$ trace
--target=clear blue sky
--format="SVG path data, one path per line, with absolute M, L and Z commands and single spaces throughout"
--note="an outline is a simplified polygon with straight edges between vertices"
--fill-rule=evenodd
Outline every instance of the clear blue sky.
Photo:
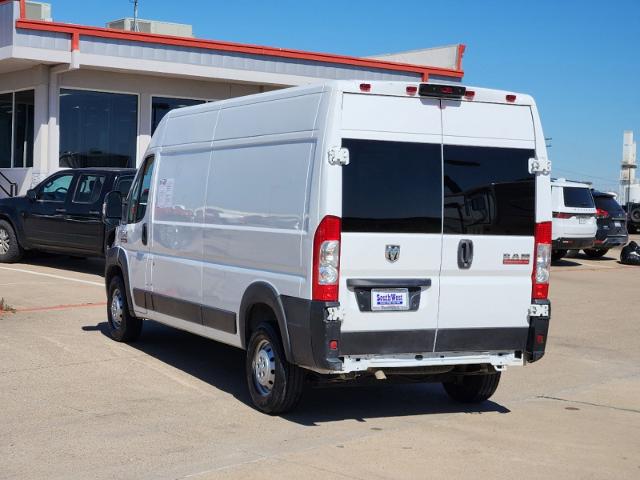
M 463 42 L 468 46 L 463 65 L 466 73 L 464 83 L 530 93 L 536 98 L 542 117 L 545 136 L 553 138 L 550 155 L 554 163 L 554 175 L 591 180 L 600 188 L 616 187 L 622 151 L 622 134 L 625 129 L 633 130 L 640 145 L 640 0 L 536 0 L 456 0 L 452 1 L 326 0 L 322 2 L 246 0 L 233 2 L 218 0 L 140 0 L 140 17 L 194 24 L 197 37 L 361 56 Z M 53 5 L 54 20 L 102 26 L 106 21 L 131 15 L 132 7 L 128 0 L 91 1 L 69 0 L 49 0 Z

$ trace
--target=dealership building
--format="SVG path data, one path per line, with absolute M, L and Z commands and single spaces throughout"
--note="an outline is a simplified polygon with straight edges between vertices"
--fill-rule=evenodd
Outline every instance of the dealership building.
M 190 25 L 139 20 L 135 32 L 133 19 L 114 20 L 102 28 L 54 22 L 50 4 L 20 0 L 0 0 L 0 197 L 21 194 L 50 174 L 62 168 L 106 166 L 137 166 L 160 119 L 172 108 L 333 79 L 459 82 L 463 76 L 462 65 L 463 45 L 453 45 L 364 58 L 199 39 L 194 37 Z

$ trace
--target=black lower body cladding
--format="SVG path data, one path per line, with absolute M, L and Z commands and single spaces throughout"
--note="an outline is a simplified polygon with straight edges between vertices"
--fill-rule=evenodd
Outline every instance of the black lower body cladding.
M 296 365 L 311 368 L 332 371 L 338 371 L 342 369 L 342 362 L 339 358 L 339 348 L 331 349 L 331 342 L 335 340 L 340 346 L 340 321 L 330 319 L 329 308 L 338 307 L 338 303 L 308 300 L 284 295 L 280 297 L 285 311 L 286 322 L 293 360 Z
M 530 323 L 525 352 L 525 360 L 530 363 L 540 360 L 544 355 L 546 348 L 549 325 L 551 313 L 551 306 L 549 300 L 536 300 L 533 304 L 548 306 L 548 315 L 544 316 L 530 317 Z

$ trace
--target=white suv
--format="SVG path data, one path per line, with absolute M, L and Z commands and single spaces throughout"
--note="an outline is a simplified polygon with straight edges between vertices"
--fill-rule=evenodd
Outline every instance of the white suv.
M 553 225 L 552 231 L 553 247 L 552 260 L 559 260 L 565 256 L 569 250 L 589 249 L 593 246 L 597 232 L 596 207 L 591 191 L 591 185 L 571 181 L 561 178 L 551 181 L 552 191 Z
M 106 275 L 109 327 L 115 341 L 133 341 L 140 333 L 144 317 L 246 350 L 246 380 L 254 405 L 263 412 L 277 414 L 295 407 L 306 381 L 337 382 L 367 377 L 441 382 L 451 398 L 464 402 L 483 402 L 495 392 L 503 369 L 541 359 L 545 349 L 549 319 L 548 285 L 551 244 L 551 202 L 549 168 L 539 116 L 532 97 L 508 92 L 433 84 L 344 81 L 282 90 L 170 111 L 156 131 L 128 198 L 114 247 L 108 252 Z M 117 192 L 107 197 L 106 217 L 120 217 Z

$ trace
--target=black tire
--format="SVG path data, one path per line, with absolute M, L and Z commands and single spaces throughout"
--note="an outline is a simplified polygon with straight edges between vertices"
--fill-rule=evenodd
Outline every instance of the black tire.
M 588 257 L 593 258 L 600 258 L 607 254 L 609 250 L 607 249 L 584 249 L 584 252 Z
M 259 411 L 272 415 L 282 414 L 291 410 L 297 405 L 302 395 L 305 378 L 304 370 L 286 360 L 279 334 L 271 324 L 266 322 L 260 324 L 252 334 L 247 347 L 245 372 L 248 388 L 253 404 Z M 260 360 L 264 360 L 262 369 L 258 364 Z M 258 379 L 259 373 L 267 375 Z
M 640 207 L 635 207 L 630 210 L 629 215 L 629 219 L 635 224 L 636 224 L 640 223 Z
M 0 220 L 0 263 L 14 263 L 20 260 L 23 255 L 23 250 L 19 244 L 14 230 L 10 223 L 4 220 Z
M 568 250 L 558 249 L 556 250 L 552 250 L 552 261 L 557 261 L 565 257 L 568 252 Z
M 119 342 L 133 342 L 139 338 L 142 328 L 142 319 L 132 316 L 129 312 L 129 307 L 124 282 L 120 276 L 115 276 L 110 283 L 108 293 L 108 302 L 107 307 L 109 331 L 111 338 Z
M 463 403 L 480 403 L 489 399 L 495 392 L 498 386 L 501 375 L 500 371 L 495 373 L 479 375 L 470 375 L 462 376 L 451 382 L 444 382 L 443 386 L 448 395 L 454 400 Z

